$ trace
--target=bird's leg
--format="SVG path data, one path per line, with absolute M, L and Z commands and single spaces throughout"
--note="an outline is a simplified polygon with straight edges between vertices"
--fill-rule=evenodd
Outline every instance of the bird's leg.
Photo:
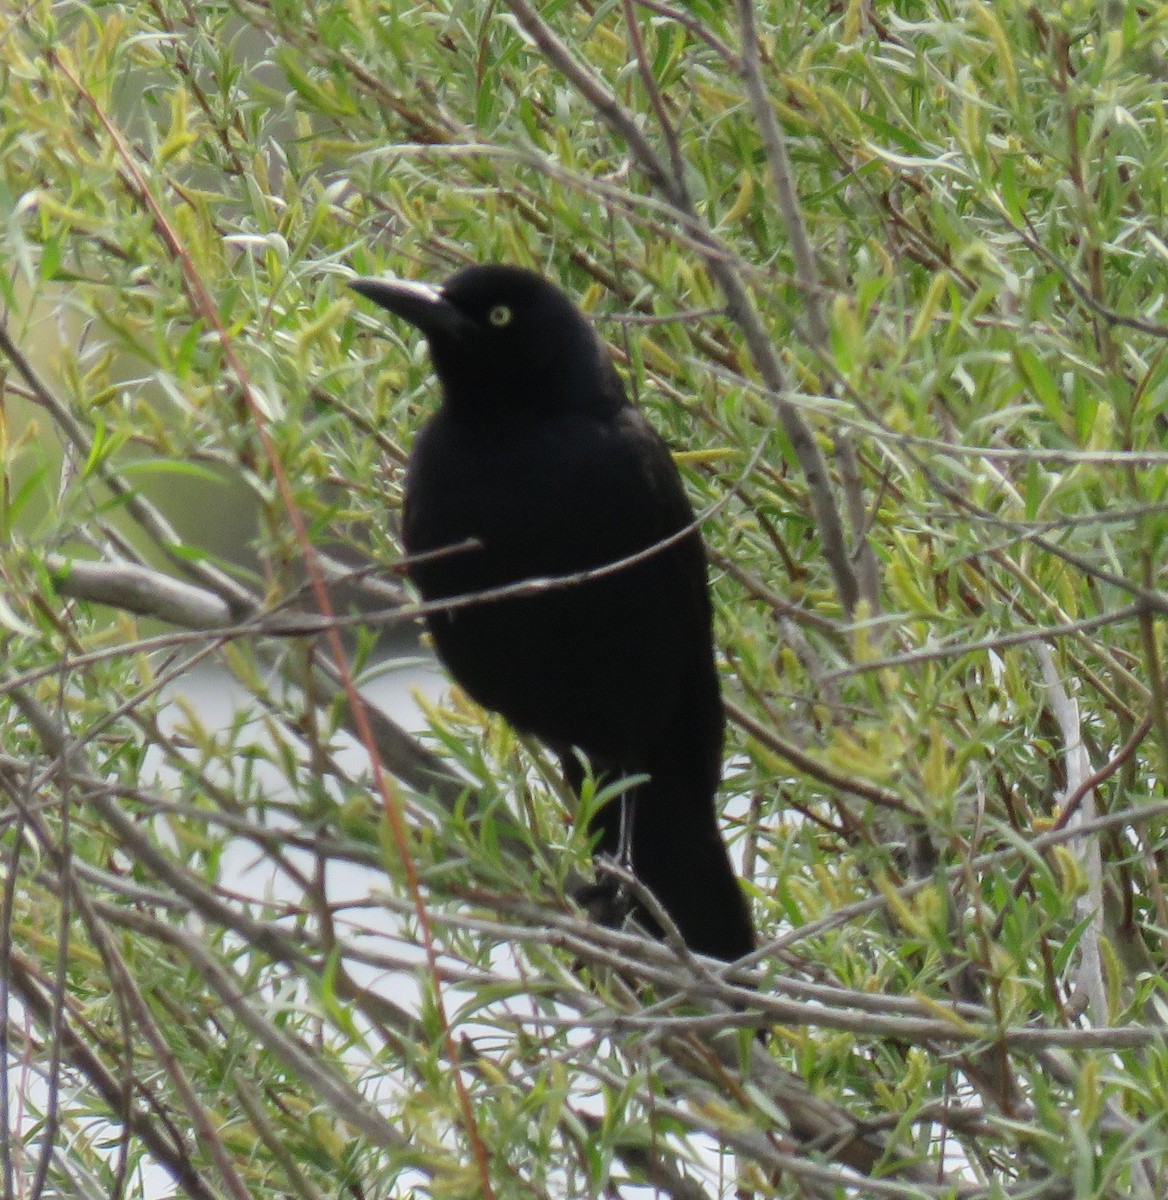
M 620 867 L 633 874 L 633 832 L 637 789 L 633 788 L 622 793 L 620 800 L 620 815 L 617 860 Z
M 631 788 L 604 804 L 592 817 L 589 831 L 595 838 L 594 854 L 598 860 L 614 861 L 625 871 L 633 872 L 633 835 L 635 811 L 635 788 Z M 575 899 L 598 923 L 611 927 L 620 927 L 634 905 L 624 885 L 603 874 L 599 880 L 576 890 Z M 560 756 L 566 780 L 578 794 L 584 781 L 584 769 L 574 754 L 564 753 Z
M 637 788 L 633 787 L 622 792 L 619 801 L 618 835 L 615 857 L 615 862 L 625 873 L 634 874 L 633 855 L 633 837 Z M 634 903 L 623 880 L 618 880 L 615 887 L 611 887 L 610 903 L 614 911 L 624 916 L 632 909 Z

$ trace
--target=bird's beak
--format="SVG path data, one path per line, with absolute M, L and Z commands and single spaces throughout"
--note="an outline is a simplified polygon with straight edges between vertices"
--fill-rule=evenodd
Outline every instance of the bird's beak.
M 444 297 L 440 289 L 429 285 L 410 281 L 357 278 L 347 282 L 350 288 L 419 329 L 429 339 L 460 339 L 472 326 L 472 322 Z

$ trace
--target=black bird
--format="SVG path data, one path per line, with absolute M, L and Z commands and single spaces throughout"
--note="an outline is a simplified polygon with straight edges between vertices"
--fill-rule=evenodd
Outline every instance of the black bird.
M 349 286 L 424 333 L 441 388 L 441 405 L 416 437 L 406 474 L 403 528 L 404 549 L 413 557 L 476 538 L 477 548 L 418 561 L 409 570 L 422 596 L 431 602 L 528 580 L 577 574 L 635 555 L 690 526 L 694 516 L 667 446 L 628 399 L 607 350 L 562 290 L 533 272 L 505 264 L 463 268 L 439 288 L 417 283 L 358 279 Z M 596 778 L 650 777 L 601 809 L 592 823 L 599 853 L 630 853 L 632 870 L 664 906 L 690 949 L 730 961 L 754 949 L 752 921 L 716 822 L 715 795 L 721 772 L 724 717 L 714 659 L 704 548 L 694 528 L 662 550 L 589 580 L 432 614 L 427 622 L 442 662 L 471 697 L 557 752 L 569 783 L 578 791 L 585 775 L 574 749 L 584 753 Z M 631 840 L 620 838 L 622 803 Z

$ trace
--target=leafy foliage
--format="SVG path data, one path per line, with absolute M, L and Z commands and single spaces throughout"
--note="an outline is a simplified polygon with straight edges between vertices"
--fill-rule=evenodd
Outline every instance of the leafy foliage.
M 628 1195 L 640 1183 L 667 1195 L 1160 1197 L 1168 1170 L 1162 1006 L 1168 939 L 1164 589 L 1168 296 L 1167 7 L 1067 2 L 1049 11 L 1018 4 L 556 3 L 369 0 L 31 3 L 0 16 L 0 440 L 3 975 L 7 1126 L 0 1162 L 7 1195 Z M 764 937 L 748 990 L 643 938 L 592 927 L 568 900 L 589 851 L 544 755 L 455 694 L 428 706 L 420 740 L 353 702 L 345 674 L 368 682 L 415 614 L 392 579 L 404 450 L 432 399 L 423 349 L 352 301 L 349 272 L 440 279 L 461 263 L 494 258 L 545 269 L 590 311 L 654 422 L 677 449 L 708 540 L 731 727 L 725 817 Z M 379 567 L 331 605 L 364 613 L 343 646 L 301 618 L 338 547 Z M 235 716 L 213 729 L 167 697 L 210 660 L 234 674 Z

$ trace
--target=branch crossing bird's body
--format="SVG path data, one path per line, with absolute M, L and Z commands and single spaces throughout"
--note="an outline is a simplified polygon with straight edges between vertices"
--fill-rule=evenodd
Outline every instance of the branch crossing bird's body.
M 631 404 L 601 342 L 564 294 L 536 274 L 504 265 L 462 270 L 439 290 L 403 283 L 357 280 L 354 289 L 414 324 L 426 335 L 442 389 L 442 404 L 417 437 L 407 469 L 402 541 L 412 557 L 475 539 L 475 547 L 416 561 L 410 573 L 425 600 L 448 599 L 520 582 L 599 571 L 586 581 L 537 588 L 530 594 L 465 605 L 427 618 L 439 655 L 455 679 L 473 698 L 555 749 L 574 788 L 584 775 L 573 749 L 583 751 L 596 777 L 650 776 L 632 795 L 631 867 L 667 910 L 691 949 L 731 960 L 754 948 L 749 913 L 717 826 L 714 798 L 721 770 L 723 715 L 714 660 L 704 552 L 696 529 L 629 565 L 602 570 L 684 531 L 694 518 L 668 448 Z M 612 801 L 596 815 L 599 851 L 618 853 L 620 804 Z

